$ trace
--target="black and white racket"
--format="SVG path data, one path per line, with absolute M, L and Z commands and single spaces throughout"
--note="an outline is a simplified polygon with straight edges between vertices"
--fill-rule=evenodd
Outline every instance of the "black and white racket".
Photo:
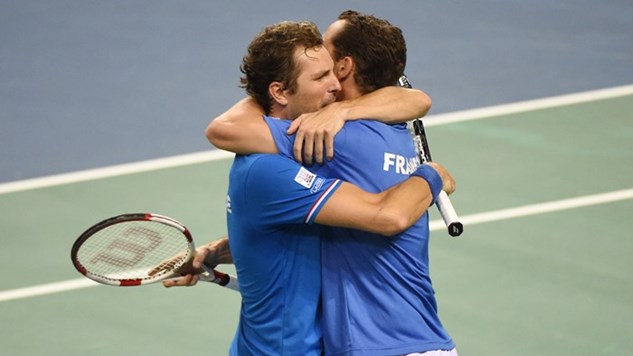
M 462 234 L 463 230 L 463 226 L 446 192 L 442 190 L 437 199 L 436 204 L 443 219 L 447 227 L 449 235 L 456 237 Z M 426 162 L 432 162 L 431 155 L 426 135 L 422 119 L 417 118 L 407 123 L 409 128 L 412 132 L 415 145 L 421 163 Z M 413 88 L 405 75 L 400 77 L 398 82 L 399 86 L 407 88 Z
M 80 235 L 72 246 L 71 259 L 76 269 L 86 277 L 103 284 L 117 286 L 137 286 L 179 277 L 187 273 L 183 270 L 189 265 L 196 252 L 191 233 L 182 223 L 168 217 L 147 213 L 133 213 L 115 216 L 95 224 Z M 236 278 L 203 265 L 204 272 L 199 275 L 199 280 L 214 283 L 238 291 L 239 287 Z

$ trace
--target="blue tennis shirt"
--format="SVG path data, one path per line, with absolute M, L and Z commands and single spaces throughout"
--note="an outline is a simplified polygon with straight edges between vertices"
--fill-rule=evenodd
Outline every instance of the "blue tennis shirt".
M 278 155 L 255 154 L 251 155 L 236 155 L 230 172 L 227 202 L 227 215 L 229 242 L 241 289 L 242 301 L 238 328 L 230 349 L 230 355 L 321 355 L 323 345 L 320 318 L 321 267 L 319 227 L 311 224 L 323 205 L 342 183 L 337 179 L 329 179 L 313 174 L 292 160 Z
M 322 241 L 323 336 L 326 355 L 396 355 L 440 349 L 453 349 L 455 345 L 440 321 L 429 271 L 429 238 L 428 213 L 425 213 L 411 228 L 392 238 L 350 229 L 326 228 Z M 335 177 L 353 183 L 370 192 L 379 192 L 406 179 L 419 165 L 411 137 L 405 125 L 389 125 L 369 120 L 347 122 L 335 138 L 335 158 L 322 166 L 316 165 L 309 167 L 315 173 L 328 177 Z M 281 154 L 292 158 L 293 137 L 285 134 L 290 121 L 265 118 Z

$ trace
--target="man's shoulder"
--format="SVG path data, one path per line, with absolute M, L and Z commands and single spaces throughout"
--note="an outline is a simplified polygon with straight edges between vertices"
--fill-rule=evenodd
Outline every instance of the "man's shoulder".
M 273 125 L 276 126 L 283 127 L 289 127 L 292 121 L 288 119 L 284 119 L 275 117 L 267 116 L 265 114 L 264 119 L 269 126 Z
M 361 127 L 370 128 L 387 129 L 402 130 L 406 130 L 406 123 L 400 123 L 388 124 L 374 119 L 368 118 L 363 119 L 346 121 L 345 126 L 348 127 Z
M 281 156 L 277 154 L 259 153 L 244 155 L 236 155 L 235 163 L 240 165 L 247 166 L 251 169 L 264 170 L 270 170 L 270 168 L 285 164 L 292 163 L 292 161 L 285 157 Z

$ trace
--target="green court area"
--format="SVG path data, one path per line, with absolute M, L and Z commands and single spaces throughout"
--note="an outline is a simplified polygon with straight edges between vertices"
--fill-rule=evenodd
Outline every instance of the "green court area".
M 633 249 L 633 240 L 627 226 L 633 211 L 633 199 L 624 198 L 606 202 L 569 207 L 525 216 L 511 216 L 466 225 L 462 238 L 450 238 L 443 229 L 432 231 L 431 269 L 442 319 L 457 344 L 460 355 L 624 355 L 633 350 L 633 263 L 629 259 Z M 450 168 L 459 185 L 452 201 L 463 218 L 486 212 L 633 189 L 633 95 L 437 126 L 427 128 L 434 159 Z M 201 284 L 195 287 L 166 290 L 158 284 L 140 288 L 91 287 L 0 301 L 2 355 L 226 355 L 237 324 L 240 302 L 239 294 L 213 285 Z M 149 211 L 174 217 L 186 224 L 200 243 L 225 235 L 225 197 L 230 159 L 221 159 L 198 164 L 4 194 L 0 195 L 0 205 L 2 292 L 81 278 L 70 263 L 70 248 L 75 238 L 94 222 L 119 213 Z M 432 220 L 440 219 L 435 209 L 431 209 Z

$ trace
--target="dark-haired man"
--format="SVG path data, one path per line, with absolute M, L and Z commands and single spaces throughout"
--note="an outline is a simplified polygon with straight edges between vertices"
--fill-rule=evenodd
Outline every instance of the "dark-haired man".
M 330 229 L 323 234 L 322 251 L 323 326 L 326 354 L 347 355 L 381 355 L 429 353 L 456 355 L 455 345 L 440 321 L 429 273 L 428 245 L 429 241 L 428 214 L 424 215 L 414 226 L 393 239 L 385 239 L 368 233 L 350 229 Z M 406 62 L 406 46 L 401 31 L 387 21 L 353 11 L 344 11 L 324 34 L 324 42 L 334 60 L 334 72 L 341 83 L 341 90 L 337 92 L 338 99 L 357 102 L 394 85 L 404 70 Z M 376 121 L 363 120 L 347 123 L 335 138 L 337 150 L 333 160 L 310 168 L 316 173 L 348 180 L 369 191 L 378 192 L 407 178 L 417 167 L 415 151 L 404 125 L 386 125 Z M 321 146 L 312 139 L 304 140 L 302 128 L 306 123 L 302 118 L 296 140 L 286 135 L 290 123 L 265 117 L 269 130 L 261 123 L 256 106 L 239 105 L 210 124 L 210 141 L 223 148 L 237 151 L 253 149 L 257 152 L 276 152 L 308 161 L 312 153 L 302 155 L 292 146 L 303 143 L 304 152 L 318 151 Z M 246 141 L 252 132 L 262 136 L 248 146 L 231 147 L 221 140 L 216 140 L 219 131 L 223 137 L 239 137 Z M 343 101 L 326 107 L 311 117 L 313 126 L 323 125 L 321 120 L 347 104 Z M 237 127 L 243 124 L 251 125 L 248 130 L 240 132 Z M 338 115 L 339 121 L 334 126 L 344 126 Z M 394 113 L 399 108 L 389 107 Z
M 321 227 L 306 225 L 313 223 L 363 230 L 372 233 L 366 238 L 379 239 L 399 233 L 418 221 L 441 189 L 452 192 L 453 178 L 440 166 L 409 166 L 405 177 L 398 176 L 398 182 L 370 194 L 338 179 L 311 172 L 289 158 L 279 155 L 263 154 L 241 155 L 237 154 L 231 170 L 227 200 L 228 241 L 242 291 L 240 322 L 231 350 L 234 355 L 320 355 L 322 351 L 319 303 L 321 288 Z M 294 119 L 302 113 L 316 110 L 332 102 L 341 88 L 333 72 L 334 64 L 311 23 L 285 22 L 267 27 L 251 43 L 242 64 L 242 84 L 267 115 L 266 120 L 278 120 L 273 117 Z M 260 140 L 266 133 L 247 130 L 250 145 L 268 144 Z M 268 143 L 273 145 L 271 133 L 261 121 L 268 136 Z

